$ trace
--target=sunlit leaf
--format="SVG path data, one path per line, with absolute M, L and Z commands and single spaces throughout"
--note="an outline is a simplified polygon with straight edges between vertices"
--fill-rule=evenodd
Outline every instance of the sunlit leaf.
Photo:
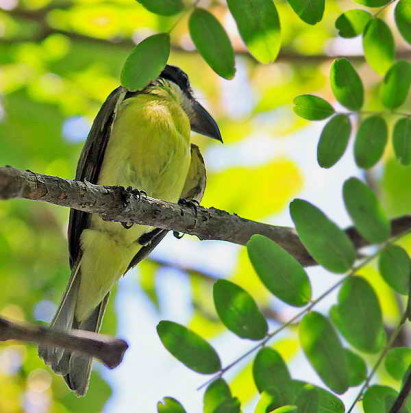
M 298 234 L 301 240 L 308 251 L 319 264 L 331 271 L 337 273 L 343 273 L 349 270 L 352 266 L 356 256 L 356 252 L 352 243 L 346 234 L 320 210 L 315 206 L 304 200 L 296 199 L 290 205 L 290 212 Z
M 411 165 L 411 118 L 401 118 L 395 125 L 393 135 L 393 144 L 396 157 L 402 165 Z
M 224 28 L 218 20 L 209 12 L 202 8 L 196 8 L 190 17 L 189 23 L 190 35 L 197 49 L 206 61 L 215 72 L 226 79 L 234 78 L 235 70 L 234 51 L 229 38 Z
M 265 391 L 261 393 L 261 394 L 255 409 L 253 413 L 265 413 L 272 412 L 279 405 L 275 401 L 275 397 L 271 394 Z
M 162 401 L 158 402 L 157 407 L 157 409 L 158 413 L 186 413 L 186 411 L 179 401 L 178 403 L 176 399 L 169 397 L 165 397 Z
M 382 252 L 379 257 L 379 270 L 381 275 L 387 283 L 391 287 L 397 292 L 404 295 L 409 295 L 409 285 L 411 273 L 411 260 L 406 251 L 401 247 L 397 245 L 388 245 Z
M 215 409 L 228 400 L 232 398 L 230 389 L 228 385 L 224 380 L 220 378 L 211 383 L 207 388 L 204 394 L 203 402 L 204 406 L 203 413 L 215 413 Z
M 293 387 L 297 400 L 302 391 L 306 386 L 313 386 L 316 390 L 318 394 L 319 398 L 319 405 L 317 413 L 345 413 L 345 408 L 343 402 L 337 397 L 332 393 L 324 389 L 310 384 L 302 381 L 293 380 Z
M 304 316 L 299 325 L 299 335 L 301 344 L 305 354 L 310 363 L 325 384 L 333 391 L 339 394 L 345 393 L 349 386 L 349 376 L 345 353 L 344 349 L 333 327 L 327 318 L 317 312 L 311 312 Z
M 279 52 L 281 41 L 281 33 L 279 16 L 273 0 L 250 0 L 246 1 L 240 0 L 228 0 L 227 2 L 229 9 L 235 20 L 241 36 L 251 54 L 258 60 L 263 63 L 269 63 L 275 60 Z
M 306 385 L 302 390 L 296 399 L 296 404 L 298 409 L 298 413 L 309 413 L 318 412 L 319 408 L 319 393 L 316 388 L 312 385 Z
M 351 132 L 351 124 L 347 115 L 341 114 L 335 116 L 327 122 L 321 134 L 317 149 L 317 160 L 320 166 L 324 168 L 330 168 L 338 162 L 344 154 L 348 145 Z
M 375 165 L 380 160 L 383 155 L 388 138 L 388 129 L 387 124 L 381 116 L 376 115 L 367 118 L 361 122 L 354 143 L 354 155 L 356 163 L 360 168 L 368 169 Z
M 390 28 L 384 21 L 378 18 L 373 18 L 367 25 L 364 31 L 363 44 L 365 57 L 369 65 L 379 74 L 385 74 L 392 64 L 394 60 L 395 48 L 394 39 Z
M 395 11 L 395 19 L 398 29 L 403 37 L 407 42 L 411 44 L 411 0 L 400 0 L 397 4 Z
M 397 347 L 389 350 L 387 355 L 385 359 L 385 367 L 388 372 L 394 379 L 398 380 L 402 380 L 411 365 L 411 348 L 407 347 Z
M 338 304 L 332 307 L 330 314 L 333 321 L 346 340 L 353 346 L 359 350 L 368 353 L 374 353 L 380 350 L 384 343 L 385 335 L 382 319 L 382 314 L 378 298 L 370 284 L 364 278 L 356 276 L 351 276 L 346 279 L 340 290 L 338 297 Z
M 394 109 L 402 105 L 406 101 L 411 83 L 411 64 L 403 59 L 394 64 L 386 74 L 381 86 L 380 93 L 381 100 L 385 107 L 389 109 Z
M 364 99 L 364 90 L 362 82 L 359 76 L 351 64 L 347 59 L 338 59 L 333 62 L 331 68 L 330 79 L 333 92 L 337 100 L 345 107 L 354 111 L 360 110 L 363 105 Z
M 313 25 L 321 21 L 324 13 L 325 5 L 325 0 L 288 0 L 288 2 L 291 6 L 297 15 L 305 22 L 309 24 Z
M 152 12 L 160 15 L 169 16 L 174 15 L 180 12 L 184 9 L 184 5 L 182 0 L 136 0 L 141 4 L 148 10 Z
M 213 293 L 215 307 L 219 317 L 226 327 L 240 337 L 255 340 L 260 340 L 266 336 L 268 329 L 268 325 L 266 320 L 258 308 L 252 296 L 246 291 L 232 282 L 225 280 L 219 280 L 214 284 Z
M 379 7 L 383 6 L 389 2 L 391 0 L 353 0 L 360 4 L 364 5 L 368 7 Z
M 277 351 L 271 348 L 267 347 L 261 349 L 257 354 L 254 360 L 253 367 L 253 374 L 254 380 L 259 392 L 261 393 L 265 391 L 274 396 L 281 397 L 280 406 L 291 402 L 293 397 L 291 376 L 284 361 Z
M 376 244 L 384 242 L 390 235 L 391 229 L 391 225 L 380 204 L 377 197 L 369 187 L 357 178 L 350 178 L 344 183 L 343 190 L 344 204 L 357 229 L 362 236 L 369 241 Z
M 372 17 L 370 13 L 364 10 L 357 9 L 353 10 L 349 10 L 338 17 L 335 23 L 336 28 L 339 30 L 339 36 L 346 38 L 352 38 L 362 34 L 367 24 Z
M 349 375 L 349 383 L 350 387 L 354 387 L 359 385 L 365 381 L 367 376 L 367 369 L 366 364 L 362 357 L 348 349 L 345 349 L 346 358 L 348 367 Z
M 366 390 L 363 397 L 363 404 L 364 413 L 389 413 L 390 410 L 396 399 L 398 393 L 393 389 L 387 386 L 373 385 Z
M 272 411 L 272 413 L 299 413 L 297 406 L 291 405 L 287 405 L 289 406 L 283 406 Z
M 276 243 L 266 237 L 259 235 L 254 235 L 247 244 L 248 252 L 250 259 L 257 274 L 263 283 L 276 297 L 289 304 L 295 306 L 304 306 L 311 300 L 311 287 L 309 279 L 304 269 L 298 261 Z
M 166 65 L 170 51 L 170 39 L 168 34 L 161 33 L 147 38 L 140 42 L 133 50 L 128 57 L 123 67 L 121 74 L 121 84 L 130 91 L 136 91 L 145 88 L 150 82 L 158 77 Z
M 200 373 L 207 374 L 214 373 L 221 369 L 221 363 L 217 353 L 211 345 L 197 334 L 183 326 L 174 322 L 168 321 L 161 321 L 157 326 L 157 332 L 163 344 L 170 353 L 181 362 L 191 369 Z
M 331 116 L 334 112 L 333 107 L 325 100 L 317 96 L 311 95 L 299 95 L 294 100 L 294 112 L 299 116 L 305 119 L 310 120 L 322 120 L 327 118 Z

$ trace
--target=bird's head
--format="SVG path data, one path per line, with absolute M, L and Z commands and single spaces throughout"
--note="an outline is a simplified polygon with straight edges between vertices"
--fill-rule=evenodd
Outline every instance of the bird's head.
M 222 137 L 218 126 L 216 122 L 207 110 L 194 98 L 188 77 L 186 73 L 178 67 L 170 65 L 167 65 L 158 78 L 173 82 L 178 87 L 182 95 L 182 105 L 190 121 L 191 129 L 198 133 L 220 141 L 222 143 Z

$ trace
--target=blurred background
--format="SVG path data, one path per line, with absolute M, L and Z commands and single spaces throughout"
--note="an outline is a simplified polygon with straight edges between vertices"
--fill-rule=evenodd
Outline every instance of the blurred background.
M 327 1 L 324 21 L 313 27 L 302 23 L 285 1 L 276 1 L 282 24 L 283 44 L 277 63 L 265 66 L 257 63 L 246 52 L 224 1 L 199 1 L 218 17 L 229 33 L 237 52 L 237 74 L 232 82 L 218 78 L 195 51 L 187 32 L 187 22 L 184 18 L 173 31 L 170 63 L 178 65 L 188 73 L 196 95 L 218 121 L 224 140 L 224 146 L 201 136 L 192 136 L 206 158 L 208 183 L 203 205 L 216 207 L 249 218 L 279 225 L 291 225 L 287 205 L 296 196 L 309 200 L 321 208 L 343 227 L 351 224 L 342 206 L 341 185 L 348 176 L 360 176 L 369 181 L 380 196 L 389 215 L 397 216 L 411 211 L 411 167 L 401 167 L 393 157 L 391 146 L 387 147 L 384 162 L 363 176 L 353 163 L 352 147 L 337 166 L 325 171 L 316 164 L 316 146 L 323 124 L 304 121 L 292 113 L 292 101 L 295 96 L 306 93 L 317 94 L 335 104 L 328 81 L 328 73 L 333 56 L 348 56 L 361 74 L 367 90 L 367 110 L 381 110 L 377 97 L 379 78 L 363 61 L 361 39 L 337 39 L 334 21 L 341 12 L 359 6 L 349 0 Z M 185 368 L 162 347 L 155 331 L 156 325 L 162 318 L 183 323 L 211 341 L 227 364 L 251 347 L 252 343 L 238 338 L 226 330 L 218 320 L 212 302 L 211 288 L 215 279 L 226 276 L 247 289 L 256 299 L 273 328 L 293 316 L 295 310 L 275 299 L 262 287 L 248 260 L 245 248 L 221 242 L 202 242 L 188 236 L 178 241 L 170 234 L 147 260 L 121 280 L 105 317 L 103 332 L 127 339 L 130 347 L 121 366 L 111 371 L 96 363 L 89 392 L 86 398 L 78 399 L 70 393 L 60 377 L 53 375 L 38 357 L 35 346 L 12 343 L 0 343 L 0 413 L 88 412 L 156 412 L 156 402 L 166 395 L 179 399 L 190 413 L 201 413 L 202 392 L 195 389 L 208 379 Z M 155 16 L 134 0 L 19 0 L 0 0 L 0 164 L 73 179 L 78 157 L 93 119 L 106 96 L 118 85 L 120 70 L 133 45 L 152 33 L 168 30 L 177 19 Z M 14 200 L 0 203 L 0 312 L 4 317 L 32 322 L 49 322 L 69 277 L 66 237 L 68 209 L 29 201 Z M 274 345 L 289 363 L 294 377 L 322 384 L 301 355 L 296 329 L 290 328 L 274 340 Z M 227 375 L 234 393 L 243 403 L 246 412 L 252 411 L 257 393 L 251 377 L 251 369 L 246 360 Z M 388 329 L 396 323 L 401 303 L 383 282 L 372 263 L 364 272 L 378 292 Z M 314 297 L 337 280 L 334 276 L 312 267 L 309 271 L 314 284 Z M 403 57 L 411 56 L 392 25 L 396 37 L 397 49 Z M 334 296 L 318 305 L 319 311 L 327 312 Z M 398 387 L 382 370 L 379 381 Z M 343 399 L 349 402 L 359 389 L 353 389 Z M 392 21 L 392 9 L 386 9 L 386 22 Z M 404 333 L 400 339 L 405 346 L 409 340 Z M 409 101 L 403 112 L 410 112 Z

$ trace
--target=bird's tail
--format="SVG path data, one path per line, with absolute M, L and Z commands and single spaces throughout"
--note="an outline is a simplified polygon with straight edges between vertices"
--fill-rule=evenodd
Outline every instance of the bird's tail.
M 39 347 L 39 356 L 58 374 L 63 375 L 66 382 L 70 389 L 79 396 L 83 396 L 87 392 L 91 371 L 92 357 L 76 352 L 69 351 L 60 347 L 46 346 L 43 345 Z M 72 274 L 65 293 L 58 309 L 53 319 L 50 327 L 56 329 L 65 331 L 73 329 L 87 330 L 93 332 L 98 332 L 101 326 L 102 320 L 106 307 L 109 295 L 107 294 L 100 304 L 94 309 L 88 318 L 81 322 L 76 320 L 75 313 L 77 299 L 80 282 L 79 263 L 73 267 Z

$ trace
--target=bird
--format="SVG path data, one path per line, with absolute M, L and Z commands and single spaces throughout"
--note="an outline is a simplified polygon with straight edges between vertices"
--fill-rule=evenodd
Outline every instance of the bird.
M 201 202 L 206 182 L 206 172 L 203 159 L 198 147 L 191 143 L 191 130 L 222 142 L 222 137 L 217 123 L 206 109 L 195 99 L 187 74 L 177 66 L 167 65 L 156 79 L 148 84 L 144 89 L 134 92 L 120 86 L 109 95 L 96 116 L 79 159 L 76 172 L 76 179 L 95 184 L 133 188 L 151 197 L 171 202 L 183 200 Z M 50 326 L 60 330 L 80 329 L 95 332 L 99 332 L 111 289 L 128 270 L 136 265 L 150 253 L 166 235 L 168 231 L 144 225 L 126 225 L 121 223 L 104 221 L 99 216 L 72 209 L 69 218 L 68 235 L 69 261 L 71 273 L 66 290 Z M 39 346 L 39 355 L 55 372 L 63 376 L 69 388 L 79 397 L 86 395 L 89 385 L 92 360 L 90 356 L 56 347 Z

